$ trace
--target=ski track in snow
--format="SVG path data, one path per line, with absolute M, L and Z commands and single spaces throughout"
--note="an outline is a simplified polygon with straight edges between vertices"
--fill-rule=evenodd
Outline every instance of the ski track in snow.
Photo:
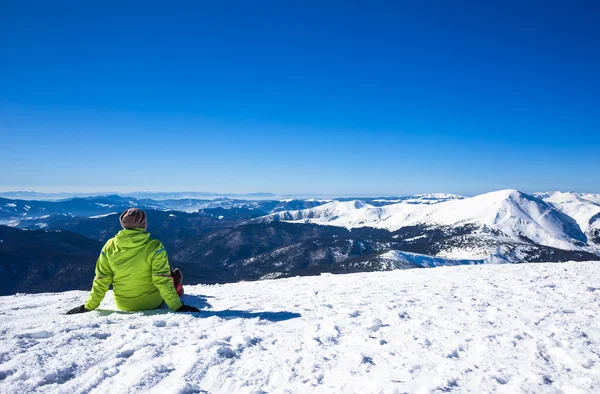
M 86 291 L 0 297 L 0 393 L 366 393 L 521 393 L 600 393 L 600 263 L 580 263 L 466 266 L 344 275 L 328 275 L 211 286 L 187 286 L 184 302 L 203 308 L 200 314 L 175 314 L 165 309 L 141 313 L 116 312 L 110 291 L 98 312 L 67 316 L 63 312 L 86 301 Z

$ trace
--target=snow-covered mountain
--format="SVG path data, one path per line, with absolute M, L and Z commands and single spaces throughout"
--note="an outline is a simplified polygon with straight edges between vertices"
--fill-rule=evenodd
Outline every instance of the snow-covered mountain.
M 400 202 L 420 204 L 433 204 L 446 201 L 463 199 L 467 197 L 459 195 L 446 193 L 428 193 L 424 194 L 420 194 L 412 196 L 407 196 L 394 199 L 395 198 L 385 199 L 387 198 L 376 199 L 371 200 L 377 202 L 381 201 L 392 202 Z
M 361 201 L 334 202 L 310 209 L 275 213 L 255 220 L 264 222 L 275 221 L 283 221 L 299 223 L 310 223 L 343 227 L 347 228 L 370 227 L 393 231 L 410 226 L 439 227 L 456 227 L 471 226 L 484 235 L 516 242 L 527 242 L 567 250 L 589 250 L 586 236 L 574 219 L 541 199 L 515 190 L 503 190 L 473 197 L 442 202 L 435 204 L 412 204 L 404 202 L 380 207 L 376 207 Z
M 210 200 L 183 199 L 169 200 L 159 200 L 127 198 L 115 195 L 101 197 L 75 198 L 57 201 L 18 200 L 0 198 L 0 224 L 28 228 L 33 224 L 38 224 L 37 228 L 43 228 L 59 216 L 88 218 L 115 213 L 119 213 L 131 207 L 136 207 L 146 210 L 175 211 L 191 213 L 212 214 L 218 210 L 225 216 L 245 210 L 255 217 L 286 210 L 311 208 L 330 202 L 331 200 L 310 199 L 306 200 L 292 199 L 268 200 L 239 200 L 227 198 L 222 198 Z
M 329 199 L 300 199 L 296 198 L 249 200 L 224 197 L 212 199 L 198 199 L 186 198 L 153 200 L 148 198 L 141 199 L 116 195 L 80 197 L 52 201 L 38 200 L 24 200 L 0 198 L 0 224 L 23 227 L 29 227 L 32 221 L 42 223 L 38 228 L 44 228 L 44 223 L 48 222 L 39 219 L 51 219 L 58 215 L 76 217 L 93 217 L 122 211 L 130 207 L 137 207 L 148 210 L 177 211 L 192 213 L 203 213 L 208 210 L 222 209 L 231 211 L 243 209 L 256 212 L 258 216 L 283 211 L 313 208 L 334 201 L 351 201 L 352 199 L 345 198 L 333 200 Z M 427 194 L 412 196 L 380 198 L 368 198 L 360 200 L 376 206 L 382 206 L 402 202 L 414 204 L 432 204 L 464 197 L 456 195 L 440 193 L 438 194 Z
M 485 265 L 283 279 L 212 286 L 187 286 L 183 302 L 201 308 L 200 314 L 181 314 L 160 310 L 132 313 L 117 311 L 110 290 L 99 310 L 79 315 L 64 315 L 65 311 L 86 301 L 87 291 L 0 297 L 0 393 L 227 393 L 437 393 L 597 393 L 600 386 L 600 332 L 598 328 L 600 263 L 591 262 L 555 264 Z
M 55 202 L 42 201 L 0 200 L 0 223 L 26 230 L 14 237 L 22 241 L 0 243 L 0 259 L 7 272 L 15 272 L 0 289 L 3 293 L 39 291 L 40 287 L 27 279 L 41 276 L 50 287 L 43 287 L 44 291 L 61 290 L 65 287 L 53 287 L 52 272 L 72 270 L 74 261 L 80 261 L 67 248 L 53 259 L 51 266 L 39 268 L 39 260 L 30 250 L 45 250 L 44 235 L 32 230 L 47 232 L 70 231 L 89 238 L 81 252 L 90 264 L 98 252 L 95 241 L 103 243 L 120 230 L 119 213 L 132 205 L 147 210 L 150 234 L 161 240 L 167 249 L 172 263 L 185 270 L 192 283 L 221 283 L 269 278 L 319 274 L 325 272 L 346 273 L 473 263 L 588 261 L 600 259 L 600 229 L 598 195 L 566 193 L 547 193 L 534 196 L 509 189 L 468 198 L 446 194 L 432 194 L 402 197 L 375 197 L 364 199 L 321 200 L 317 199 L 235 200 L 226 198 L 211 200 L 142 200 L 118 196 L 77 198 Z M 75 289 L 89 283 L 89 275 L 80 270 L 71 277 Z M 55 232 L 52 236 L 60 245 L 71 245 L 72 236 Z
M 374 206 L 381 206 L 394 204 L 402 202 L 412 204 L 436 204 L 442 202 L 453 200 L 464 199 L 465 197 L 460 195 L 445 193 L 429 193 L 425 194 L 421 194 L 401 197 L 388 197 L 364 199 L 358 199 Z M 351 201 L 351 199 L 339 199 L 336 201 Z
M 600 194 L 575 193 L 571 192 L 564 193 L 562 192 L 553 192 L 549 193 L 540 193 L 536 195 L 557 209 L 576 220 L 580 228 L 590 240 L 600 245 Z

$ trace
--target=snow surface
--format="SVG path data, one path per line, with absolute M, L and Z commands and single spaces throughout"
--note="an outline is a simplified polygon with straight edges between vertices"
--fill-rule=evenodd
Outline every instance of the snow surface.
M 80 291 L 62 293 L 0 297 L 0 392 L 5 393 L 302 393 L 489 393 L 600 393 L 600 284 L 600 263 L 581 263 L 465 266 L 345 275 L 330 275 L 222 285 L 186 287 L 184 302 L 204 308 L 200 314 L 178 314 L 163 310 L 135 313 L 117 312 L 110 292 L 98 311 L 80 315 L 64 315 L 65 310 L 83 303 L 88 293 Z

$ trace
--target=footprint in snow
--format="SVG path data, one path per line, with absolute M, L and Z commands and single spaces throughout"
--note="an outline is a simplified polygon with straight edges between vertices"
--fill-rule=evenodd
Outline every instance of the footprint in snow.
M 459 384 L 457 379 L 450 379 L 448 380 L 447 380 L 444 386 L 440 386 L 436 388 L 436 391 L 447 392 L 451 392 L 459 388 Z
M 503 376 L 492 376 L 492 377 L 497 383 L 501 385 L 505 385 L 509 382 L 508 378 L 507 378 Z
M 37 339 L 47 339 L 52 337 L 56 334 L 44 330 L 40 331 L 34 332 L 19 334 L 21 335 L 17 335 L 17 338 L 24 339 L 22 338 Z
M 595 361 L 590 359 L 585 362 L 581 364 L 583 368 L 588 369 L 592 369 L 595 364 Z M 0 379 L 1 381 L 1 377 Z
M 375 363 L 372 358 L 372 357 L 367 356 L 363 355 L 361 362 L 362 364 L 366 364 L 375 365 Z
M 409 320 L 411 318 L 409 314 L 405 311 L 398 313 L 398 317 L 403 320 Z
M 130 349 L 122 351 L 115 356 L 118 358 L 128 358 L 132 356 L 135 352 L 133 349 Z
M 457 349 L 456 349 L 446 356 L 446 357 L 450 359 L 455 359 L 459 358 L 459 354 Z
M 375 332 L 376 331 L 380 330 L 381 328 L 386 326 L 381 320 L 377 318 L 373 318 L 372 322 L 371 320 L 371 325 L 367 328 L 370 330 Z
M 232 346 L 236 347 L 238 352 L 242 352 L 246 348 L 255 346 L 261 343 L 263 339 L 259 337 L 240 336 L 236 336 L 231 338 L 230 342 Z
M 156 327 L 166 327 L 167 324 L 166 323 L 164 320 L 156 320 L 158 321 L 154 321 L 153 324 Z
M 221 357 L 230 359 L 232 358 L 236 358 L 239 356 L 238 355 L 231 347 L 227 346 L 222 346 L 218 348 L 217 347 L 216 353 Z
M 5 371 L 0 371 L 0 381 L 2 381 L 11 376 L 15 373 L 15 370 L 3 370 Z
M 5 352 L 6 353 L 0 353 L 0 364 L 2 364 L 11 360 L 11 357 L 9 353 Z
M 447 358 L 452 359 L 456 359 L 460 358 L 460 353 L 464 352 L 466 351 L 466 347 L 464 344 L 460 344 L 459 346 L 446 356 Z
M 63 384 L 72 379 L 75 378 L 75 364 L 73 364 L 68 367 L 46 374 L 42 379 L 40 386 L 51 384 Z

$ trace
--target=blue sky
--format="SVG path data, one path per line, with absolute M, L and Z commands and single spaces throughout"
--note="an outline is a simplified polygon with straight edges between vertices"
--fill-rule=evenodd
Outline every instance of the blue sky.
M 3 1 L 0 5 L 0 190 L 75 191 L 128 191 L 139 190 L 237 192 L 317 193 L 344 195 L 393 195 L 432 192 L 472 194 L 498 189 L 600 191 L 600 3 L 593 1 L 407 2 L 403 1 L 193 2 L 33 2 Z

